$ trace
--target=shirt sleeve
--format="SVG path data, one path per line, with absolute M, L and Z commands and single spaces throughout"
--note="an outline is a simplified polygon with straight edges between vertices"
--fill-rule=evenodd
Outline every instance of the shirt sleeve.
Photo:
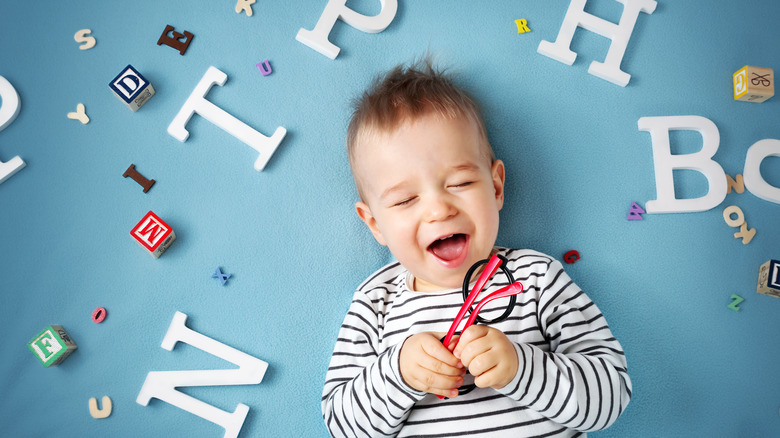
M 499 391 L 557 423 L 584 432 L 604 429 L 613 423 L 625 409 L 630 399 L 632 388 L 622 347 L 613 335 L 604 317 L 594 303 L 578 288 L 564 271 L 561 263 L 553 260 L 544 276 L 538 280 L 539 298 L 537 312 L 540 326 L 549 344 L 549 352 L 535 345 L 525 344 L 515 344 L 519 361 L 518 372 L 513 381 Z
M 414 390 L 405 383 L 400 375 L 399 356 L 402 343 L 380 351 L 379 311 L 364 292 L 358 290 L 342 325 L 326 376 L 322 400 L 322 409 L 325 425 L 333 437 L 360 437 L 395 436 L 403 425 L 415 402 L 423 398 L 425 393 Z

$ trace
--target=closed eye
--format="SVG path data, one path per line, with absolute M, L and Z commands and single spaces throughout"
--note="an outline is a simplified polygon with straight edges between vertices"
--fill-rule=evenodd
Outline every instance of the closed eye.
M 415 197 L 410 197 L 394 204 L 393 203 L 393 207 L 404 206 L 409 204 L 417 198 Z
M 451 187 L 465 187 L 470 185 L 474 183 L 474 181 L 466 181 L 456 184 L 452 184 Z

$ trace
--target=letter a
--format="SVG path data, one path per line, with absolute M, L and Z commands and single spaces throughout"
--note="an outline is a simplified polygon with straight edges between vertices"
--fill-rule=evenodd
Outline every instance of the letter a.
M 225 428 L 225 438 L 237 438 L 250 407 L 240 402 L 233 413 L 226 412 L 175 389 L 184 386 L 213 386 L 224 385 L 257 384 L 261 382 L 267 368 L 267 363 L 188 328 L 185 324 L 187 315 L 177 311 L 162 342 L 162 348 L 171 351 L 177 342 L 183 342 L 239 366 L 238 369 L 170 371 L 153 371 L 148 373 L 136 401 L 146 407 L 152 397 L 159 399 Z
M 369 17 L 358 13 L 346 6 L 347 0 L 329 0 L 321 16 L 313 30 L 300 29 L 296 36 L 296 40 L 323 54 L 331 59 L 335 59 L 341 49 L 328 40 L 329 35 L 339 18 L 352 27 L 367 33 L 377 33 L 386 29 L 394 19 L 397 9 L 397 0 L 380 0 L 381 10 L 376 16 Z
M 584 11 L 586 0 L 571 0 L 559 33 L 554 43 L 547 41 L 541 41 L 536 52 L 571 66 L 578 55 L 569 49 L 577 26 L 611 39 L 611 43 L 604 63 L 593 61 L 588 69 L 588 73 L 621 86 L 625 87 L 630 79 L 630 75 L 621 70 L 620 66 L 632 33 L 640 12 L 652 14 L 657 6 L 657 2 L 653 0 L 615 0 L 625 5 L 618 25 L 588 13 Z
M 18 94 L 10 82 L 6 80 L 3 76 L 0 76 L 0 132 L 13 122 L 19 113 L 20 106 L 20 102 Z M 0 161 L 0 184 L 25 167 L 26 163 L 18 156 L 16 156 L 7 162 Z
M 258 171 L 262 171 L 270 158 L 286 134 L 286 128 L 279 126 L 271 137 L 266 137 L 211 102 L 204 98 L 214 84 L 223 85 L 227 79 L 227 75 L 215 67 L 211 66 L 204 75 L 167 129 L 168 133 L 181 142 L 185 142 L 190 134 L 185 127 L 193 114 L 197 113 L 209 121 L 256 150 L 260 154 L 253 166 Z
M 706 211 L 717 206 L 725 199 L 727 192 L 727 180 L 725 172 L 719 164 L 711 159 L 718 150 L 720 137 L 717 127 L 711 120 L 698 116 L 678 116 L 674 117 L 641 117 L 638 122 L 639 131 L 650 131 L 652 144 L 657 195 L 657 200 L 646 201 L 646 213 L 666 213 Z M 675 199 L 673 173 L 674 169 L 688 169 L 698 171 L 706 176 L 709 186 L 708 193 L 704 196 L 693 199 Z M 701 151 L 691 154 L 671 155 L 669 130 L 696 130 L 702 135 L 703 145 Z

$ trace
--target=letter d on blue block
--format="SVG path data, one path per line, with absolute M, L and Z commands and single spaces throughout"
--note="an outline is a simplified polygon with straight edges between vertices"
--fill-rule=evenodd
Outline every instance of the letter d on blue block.
M 109 83 L 109 86 L 116 96 L 122 100 L 133 112 L 137 111 L 150 97 L 154 95 L 155 91 L 150 82 L 139 72 L 131 65 L 127 65 L 127 67 Z

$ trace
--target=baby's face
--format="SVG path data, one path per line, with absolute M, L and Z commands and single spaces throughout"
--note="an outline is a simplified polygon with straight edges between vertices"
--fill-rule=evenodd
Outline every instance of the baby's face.
M 503 205 L 504 165 L 498 159 L 492 164 L 481 150 L 478 130 L 468 118 L 447 119 L 434 114 L 429 114 L 417 119 L 406 121 L 397 129 L 362 142 L 356 152 L 356 173 L 362 185 L 364 201 L 356 204 L 357 212 L 380 244 L 387 245 L 392 253 L 415 277 L 415 290 L 428 291 L 460 287 L 468 268 L 474 263 L 489 256 L 495 242 L 499 225 L 499 211 Z

